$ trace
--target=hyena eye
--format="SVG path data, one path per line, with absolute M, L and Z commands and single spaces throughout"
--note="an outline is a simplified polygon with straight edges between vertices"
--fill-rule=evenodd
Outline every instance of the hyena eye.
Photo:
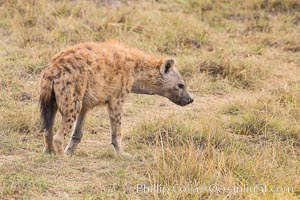
M 180 83 L 179 82 L 178 86 L 180 89 L 184 89 L 184 84 Z

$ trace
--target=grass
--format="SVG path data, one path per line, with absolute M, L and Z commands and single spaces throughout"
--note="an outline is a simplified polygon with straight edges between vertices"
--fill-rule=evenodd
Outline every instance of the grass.
M 246 2 L 236 1 L 196 0 L 124 1 L 12 1 L 0 0 L 0 118 L 0 199 L 225 199 L 299 199 L 300 191 L 299 171 L 300 163 L 300 109 L 299 81 L 300 74 L 299 17 L 300 5 L 297 0 L 251 0 Z M 43 139 L 39 131 L 38 86 L 41 70 L 55 53 L 68 46 L 85 41 L 101 41 L 115 39 L 158 56 L 174 57 L 189 89 L 195 97 L 195 102 L 187 107 L 179 107 L 162 97 L 131 94 L 125 105 L 122 126 L 125 150 L 132 154 L 135 159 L 129 160 L 116 157 L 110 142 L 110 128 L 107 111 L 102 108 L 94 109 L 87 118 L 83 139 L 75 156 L 63 159 L 42 155 Z M 157 184 L 164 192 L 147 191 Z M 148 187 L 144 190 L 138 190 L 143 184 Z M 256 191 L 243 189 L 256 187 Z M 166 190 L 174 187 L 174 191 Z

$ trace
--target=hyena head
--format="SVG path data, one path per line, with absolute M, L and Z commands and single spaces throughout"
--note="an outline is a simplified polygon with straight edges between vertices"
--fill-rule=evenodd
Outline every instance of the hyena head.
M 159 68 L 156 68 L 154 73 L 148 81 L 147 86 L 148 94 L 155 94 L 166 97 L 167 98 L 173 102 L 178 105 L 183 106 L 187 105 L 193 102 L 193 97 L 187 91 L 185 85 L 185 83 L 182 78 L 180 74 L 175 67 L 175 59 L 165 59 Z

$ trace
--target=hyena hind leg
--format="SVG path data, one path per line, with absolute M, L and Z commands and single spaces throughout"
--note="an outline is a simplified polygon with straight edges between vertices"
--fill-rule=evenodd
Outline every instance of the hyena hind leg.
M 73 133 L 70 141 L 68 145 L 65 150 L 65 153 L 71 155 L 74 153 L 77 148 L 78 145 L 81 141 L 83 135 L 83 131 L 82 130 L 84 125 L 85 119 L 87 112 L 87 110 L 83 108 L 80 112 L 77 118 L 76 123 L 75 129 Z
M 79 113 L 81 106 L 79 101 L 74 101 L 72 100 L 67 103 L 68 102 L 64 102 L 64 104 L 60 107 L 64 107 L 60 110 L 62 116 L 62 120 L 59 129 L 53 138 L 53 142 L 56 152 L 59 156 L 63 156 L 64 154 L 64 138 L 67 134 L 72 132 L 73 127 Z
M 53 142 L 55 149 L 56 153 L 60 156 L 63 156 L 64 152 L 64 137 L 69 133 L 70 133 L 73 127 L 73 125 L 75 121 L 76 117 L 75 118 L 71 115 L 63 115 L 61 124 L 60 125 L 59 129 L 56 134 L 55 134 L 53 138 Z

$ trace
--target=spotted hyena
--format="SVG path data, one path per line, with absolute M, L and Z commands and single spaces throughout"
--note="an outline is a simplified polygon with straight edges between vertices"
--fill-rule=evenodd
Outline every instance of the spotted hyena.
M 191 95 L 186 91 L 185 84 L 176 68 L 174 59 L 158 59 L 133 48 L 129 48 L 117 42 L 106 42 L 102 43 L 82 43 L 66 49 L 55 55 L 51 60 L 50 64 L 43 70 L 40 86 L 40 108 L 45 144 L 44 152 L 48 153 L 55 152 L 62 156 L 64 153 L 64 137 L 74 129 L 71 140 L 65 151 L 68 154 L 72 154 L 81 140 L 83 134 L 82 129 L 87 112 L 96 106 L 101 105 L 107 105 L 111 124 L 111 140 L 116 152 L 122 153 L 121 138 L 121 119 L 122 107 L 126 98 L 130 92 L 141 94 L 154 94 L 166 97 L 176 104 L 183 106 L 193 102 Z M 62 120 L 59 129 L 54 136 L 52 129 L 57 109 L 62 114 Z

